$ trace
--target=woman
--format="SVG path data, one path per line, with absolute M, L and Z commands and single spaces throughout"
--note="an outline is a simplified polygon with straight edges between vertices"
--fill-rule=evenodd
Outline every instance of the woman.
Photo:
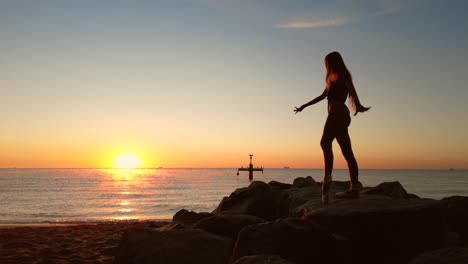
M 336 198 L 359 198 L 358 166 L 352 150 L 350 138 L 348 132 L 348 127 L 351 121 L 350 113 L 348 108 L 345 104 L 346 98 L 350 97 L 350 104 L 354 111 L 354 116 L 359 112 L 364 112 L 370 109 L 370 107 L 365 107 L 361 105 L 355 88 L 352 81 L 352 76 L 346 67 L 340 54 L 336 51 L 329 54 L 325 57 L 326 79 L 326 87 L 323 93 L 311 101 L 301 106 L 294 109 L 295 113 L 300 112 L 307 107 L 321 101 L 327 97 L 328 103 L 328 116 L 324 128 L 322 137 L 320 143 L 324 154 L 325 172 L 322 184 L 322 201 L 327 204 L 330 198 L 330 188 L 332 180 L 333 159 L 332 142 L 336 138 L 341 148 L 343 154 L 348 164 L 349 171 L 351 182 L 349 190 L 345 193 L 337 194 Z

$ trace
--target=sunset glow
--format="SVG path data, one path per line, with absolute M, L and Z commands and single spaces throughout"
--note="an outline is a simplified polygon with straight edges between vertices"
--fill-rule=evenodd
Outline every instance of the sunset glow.
M 116 158 L 115 162 L 115 166 L 120 169 L 130 169 L 139 168 L 141 164 L 140 158 L 137 156 L 133 154 L 129 153 L 124 153 L 126 154 L 122 154 Z
M 295 116 L 293 109 L 321 94 L 325 87 L 324 56 L 334 50 L 341 53 L 353 77 L 361 102 L 373 110 L 353 116 L 349 131 L 354 151 L 361 169 L 468 169 L 468 123 L 464 117 L 468 95 L 465 78 L 468 44 L 466 1 L 407 1 L 385 0 L 345 1 L 224 1 L 202 0 L 175 1 L 0 1 L 0 57 L 0 77 L 2 84 L 0 102 L 0 168 L 233 168 L 248 165 L 248 154 L 255 154 L 256 165 L 272 168 L 323 168 L 323 155 L 320 142 L 327 115 L 327 102 L 323 101 Z M 334 167 L 346 169 L 347 165 L 336 141 Z

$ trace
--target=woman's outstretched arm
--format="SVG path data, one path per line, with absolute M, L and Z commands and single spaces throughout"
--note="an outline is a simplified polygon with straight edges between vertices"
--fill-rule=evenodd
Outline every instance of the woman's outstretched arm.
M 294 111 L 297 115 L 297 113 L 302 111 L 305 108 L 309 106 L 317 103 L 321 101 L 327 97 L 327 90 L 325 89 L 323 93 L 314 99 L 307 103 L 299 107 L 295 107 Z

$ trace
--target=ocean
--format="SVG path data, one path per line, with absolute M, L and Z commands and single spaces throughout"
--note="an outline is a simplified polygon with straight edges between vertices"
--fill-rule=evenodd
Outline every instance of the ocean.
M 153 220 L 171 219 L 174 213 L 183 208 L 199 212 L 208 212 L 214 210 L 224 196 L 228 195 L 237 188 L 249 186 L 248 173 L 243 171 L 237 176 L 237 169 L 163 169 L 0 169 L 0 224 L 58 223 L 118 220 Z M 416 194 L 420 197 L 438 199 L 449 196 L 458 195 L 468 196 L 468 170 L 360 170 L 360 181 L 366 186 L 374 186 L 385 181 L 399 181 L 408 192 Z M 296 177 L 312 176 L 317 182 L 321 180 L 323 171 L 319 169 L 265 169 L 264 173 L 255 172 L 253 179 L 268 182 L 274 180 L 291 184 Z M 334 170 L 334 180 L 349 180 L 347 170 Z

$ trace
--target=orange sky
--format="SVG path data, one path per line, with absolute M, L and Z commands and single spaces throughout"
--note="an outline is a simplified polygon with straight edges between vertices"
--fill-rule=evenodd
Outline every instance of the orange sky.
M 58 1 L 39 3 L 35 1 L 1 1 L 0 9 L 0 167 L 112 167 L 119 153 L 133 152 L 141 158 L 143 167 L 236 167 L 248 165 L 248 154 L 254 154 L 255 165 L 267 167 L 322 168 L 323 159 L 319 143 L 327 113 L 324 101 L 294 116 L 293 109 L 321 94 L 324 88 L 324 56 L 335 49 L 341 53 L 351 73 L 363 106 L 372 106 L 370 111 L 353 118 L 349 133 L 360 168 L 468 169 L 468 133 L 466 76 L 468 56 L 468 40 L 465 9 L 456 1 L 400 1 L 390 9 L 387 1 L 303 1 L 299 4 L 277 1 L 190 1 L 116 1 Z M 335 167 L 346 168 L 338 145 L 334 143 Z

